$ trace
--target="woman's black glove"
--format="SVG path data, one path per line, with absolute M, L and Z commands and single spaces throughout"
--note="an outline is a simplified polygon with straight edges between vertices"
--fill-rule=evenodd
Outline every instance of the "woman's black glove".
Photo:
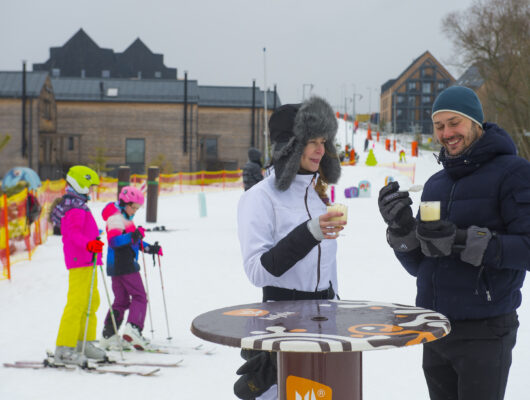
M 261 351 L 247 360 L 235 373 L 242 376 L 234 383 L 234 392 L 237 397 L 244 400 L 253 400 L 267 391 L 271 386 L 275 384 L 277 380 L 276 353 Z

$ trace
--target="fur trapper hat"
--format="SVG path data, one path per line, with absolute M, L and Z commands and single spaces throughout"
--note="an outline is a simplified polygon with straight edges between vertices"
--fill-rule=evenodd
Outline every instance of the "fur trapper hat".
M 340 163 L 335 146 L 335 138 L 338 126 L 334 112 L 327 101 L 319 97 L 314 96 L 301 104 L 287 104 L 280 107 L 272 114 L 269 123 L 269 128 L 272 147 L 272 162 L 275 172 L 277 190 L 286 191 L 300 169 L 301 158 L 305 147 L 310 139 L 321 137 L 325 138 L 325 153 L 320 163 L 321 171 L 327 183 L 336 183 L 339 179 L 341 170 Z

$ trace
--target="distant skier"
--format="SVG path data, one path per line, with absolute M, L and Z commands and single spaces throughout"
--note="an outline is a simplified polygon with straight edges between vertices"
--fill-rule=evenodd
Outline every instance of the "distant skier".
M 369 143 L 369 139 L 367 138 L 365 138 L 364 145 L 364 152 L 368 151 Z
M 261 153 L 258 149 L 251 147 L 248 151 L 248 161 L 243 168 L 243 176 L 244 190 L 246 191 L 259 182 L 263 179 L 261 157 Z
M 151 245 L 142 241 L 145 230 L 141 227 L 136 228 L 132 220 L 136 212 L 144 203 L 144 197 L 140 189 L 130 186 L 125 186 L 120 193 L 118 203 L 114 202 L 107 204 L 101 213 L 106 223 L 106 229 L 109 248 L 107 254 L 107 274 L 112 277 L 112 287 L 115 298 L 112 306 L 118 330 L 123 320 L 125 311 L 129 310 L 128 319 L 123 334 L 123 339 L 130 343 L 138 350 L 143 350 L 149 346 L 149 340 L 142 336 L 147 306 L 147 297 L 139 271 L 140 267 L 137 261 L 138 252 L 141 248 L 146 253 L 156 255 L 163 255 L 162 249 L 158 244 Z M 100 344 L 104 349 L 120 349 L 120 340 L 114 329 L 109 311 L 106 316 Z
M 69 281 L 67 301 L 61 320 L 56 342 L 55 361 L 66 364 L 76 364 L 81 365 L 86 362 L 86 357 L 102 361 L 106 355 L 105 351 L 95 346 L 93 342 L 96 338 L 96 327 L 97 321 L 96 314 L 100 301 L 97 285 L 97 274 L 94 274 L 94 257 L 97 253 L 96 263 L 102 266 L 101 255 L 104 244 L 98 238 L 100 233 L 93 216 L 86 204 L 89 199 L 88 193 L 91 186 L 100 184 L 98 173 L 85 166 L 74 166 L 69 169 L 66 178 L 68 185 L 59 207 L 55 207 L 53 218 L 60 221 L 65 262 L 69 273 Z M 80 354 L 85 334 L 86 318 L 88 318 L 88 328 L 86 334 L 85 355 Z M 94 277 L 92 293 L 90 293 L 92 277 Z M 86 315 L 90 298 L 90 314 Z

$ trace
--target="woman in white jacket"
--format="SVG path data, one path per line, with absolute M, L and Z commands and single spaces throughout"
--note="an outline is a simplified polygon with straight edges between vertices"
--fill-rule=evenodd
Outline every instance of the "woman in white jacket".
M 338 123 L 331 107 L 324 99 L 313 97 L 301 104 L 287 104 L 280 107 L 271 115 L 269 126 L 273 157 L 273 172 L 267 177 L 242 195 L 238 207 L 238 232 L 245 271 L 251 283 L 263 289 L 263 301 L 321 299 L 331 299 L 336 297 L 337 290 L 336 241 L 338 234 L 344 227 L 345 221 L 329 221 L 334 217 L 343 216 L 338 212 L 326 212 L 327 199 L 326 188 L 328 183 L 336 183 L 340 175 L 340 164 L 334 143 Z M 275 354 L 273 353 L 242 350 L 242 357 L 248 361 L 237 371 L 241 376 L 234 386 L 235 394 L 242 399 L 277 399 Z

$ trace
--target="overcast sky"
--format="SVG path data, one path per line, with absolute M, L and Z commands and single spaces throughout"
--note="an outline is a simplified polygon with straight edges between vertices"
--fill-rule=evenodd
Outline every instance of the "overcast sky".
M 251 86 L 253 78 L 262 89 L 265 77 L 269 88 L 276 84 L 282 103 L 298 102 L 310 92 L 326 97 L 337 110 L 343 110 L 346 97 L 352 98 L 354 91 L 363 97 L 356 96 L 356 112 L 379 111 L 380 86 L 389 79 L 395 78 L 417 57 L 428 49 L 457 79 L 463 70 L 453 66 L 454 48 L 441 30 L 441 19 L 449 12 L 468 8 L 473 0 L 160 0 L 95 0 L 83 1 L 69 0 L 25 1 L 3 0 L 0 6 L 0 70 L 21 70 L 22 60 L 26 60 L 30 71 L 33 63 L 44 63 L 49 57 L 49 48 L 61 46 L 81 28 L 101 47 L 123 52 L 138 36 L 154 53 L 163 53 L 165 66 L 178 68 L 179 79 L 186 70 L 189 77 L 204 85 Z M 351 99 L 348 103 L 348 113 L 352 108 Z

